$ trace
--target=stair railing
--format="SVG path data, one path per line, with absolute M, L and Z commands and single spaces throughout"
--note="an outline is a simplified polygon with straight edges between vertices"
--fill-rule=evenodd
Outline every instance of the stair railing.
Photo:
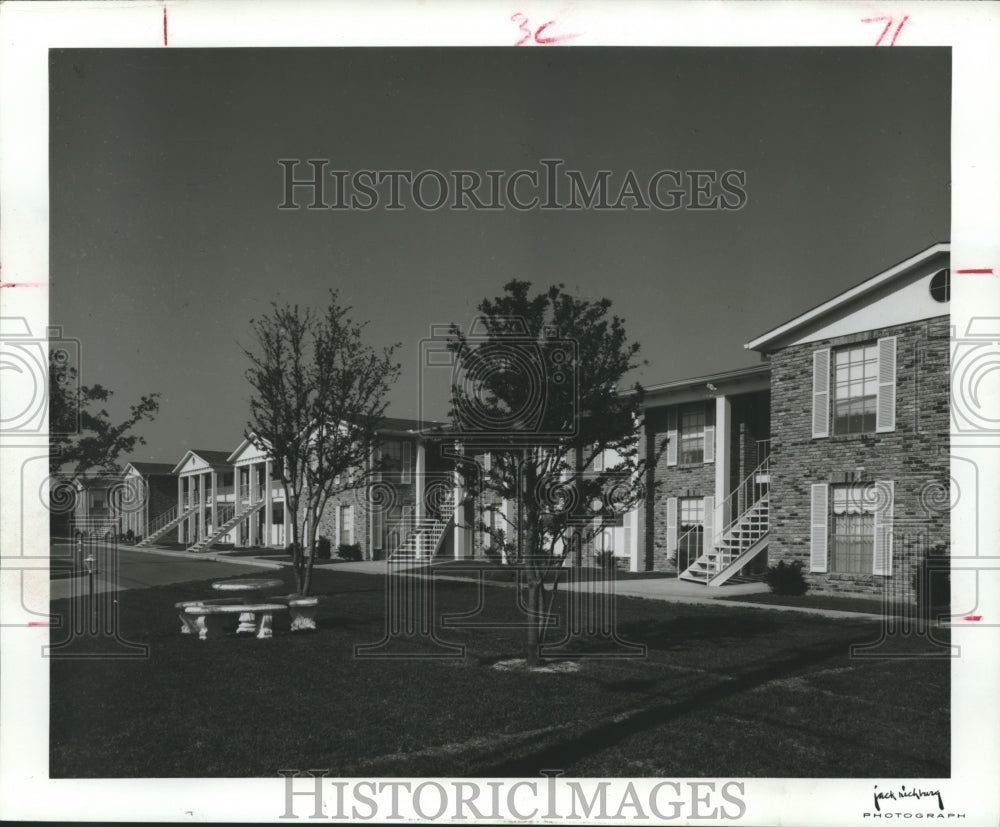
M 769 454 L 765 454 L 761 462 L 740 483 L 725 500 L 715 506 L 713 526 L 722 524 L 723 516 L 728 513 L 736 515 L 720 528 L 714 530 L 715 538 L 705 537 L 702 555 L 718 547 L 723 537 L 734 530 L 739 523 L 745 518 L 769 491 Z M 695 525 L 679 536 L 677 542 L 678 572 L 682 572 L 693 564 L 695 560 L 689 560 L 686 566 L 681 567 L 681 553 L 690 540 L 690 535 L 702 527 Z M 764 529 L 758 537 L 744 532 L 740 532 L 734 557 L 738 556 L 748 549 L 768 530 L 765 522 Z M 727 563 L 720 560 L 717 554 L 709 563 L 713 574 L 718 574 Z
M 750 516 L 753 510 L 769 492 L 769 466 L 770 458 L 768 453 L 758 465 L 739 485 L 716 510 L 719 517 L 727 513 L 736 515 L 715 535 L 721 540 L 725 535 L 735 531 L 738 525 Z M 759 532 L 739 531 L 735 547 L 733 557 L 737 557 L 747 550 L 768 531 L 767 520 L 761 515 L 762 524 L 758 523 Z
M 144 536 L 144 540 L 162 529 L 170 523 L 177 519 L 177 506 L 175 505 L 156 517 L 147 524 Z M 190 509 L 185 508 L 184 514 Z

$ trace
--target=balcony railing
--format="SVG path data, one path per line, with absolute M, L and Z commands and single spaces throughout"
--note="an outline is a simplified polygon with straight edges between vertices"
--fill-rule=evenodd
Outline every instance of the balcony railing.
M 765 460 L 769 458 L 771 451 L 771 439 L 756 440 L 756 465 L 760 466 Z

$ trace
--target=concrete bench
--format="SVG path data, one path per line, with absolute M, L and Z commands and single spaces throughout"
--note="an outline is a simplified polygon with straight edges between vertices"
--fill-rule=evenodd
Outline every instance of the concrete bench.
M 194 621 L 194 617 L 187 614 L 185 610 L 190 606 L 213 605 L 238 605 L 245 601 L 241 598 L 236 597 L 232 598 L 218 598 L 177 602 L 174 607 L 178 614 L 181 624 L 181 634 L 198 634 L 198 629 Z
M 184 610 L 186 614 L 193 616 L 200 640 L 218 637 L 222 634 L 223 621 L 230 615 L 250 615 L 256 617 L 256 637 L 260 639 L 272 637 L 272 623 L 274 613 L 287 611 L 289 607 L 280 603 L 270 602 L 255 603 L 239 600 L 234 603 L 209 605 L 205 604 L 188 606 Z M 241 629 L 245 621 L 241 617 Z
M 290 628 L 292 632 L 317 629 L 315 620 L 318 604 L 318 597 L 310 596 L 291 595 L 268 596 L 266 600 L 283 605 L 288 607 L 290 618 Z

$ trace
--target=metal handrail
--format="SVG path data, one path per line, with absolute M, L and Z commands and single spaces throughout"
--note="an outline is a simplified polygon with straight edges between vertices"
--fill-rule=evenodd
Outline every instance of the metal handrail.
M 428 522 L 432 521 L 447 522 L 447 520 L 430 516 L 426 514 L 418 520 L 415 511 L 408 514 L 404 513 L 400 518 L 387 526 L 386 535 L 391 538 L 394 532 L 400 538 L 397 546 L 388 550 L 389 556 L 404 548 L 420 522 Z M 453 498 L 449 496 L 441 502 L 440 509 L 443 513 L 447 511 L 453 506 Z
M 148 537 L 160 530 L 173 521 L 178 517 L 176 504 L 147 523 L 145 537 Z M 185 506 L 184 513 L 190 510 L 190 506 Z
M 722 538 L 744 519 L 763 497 L 769 492 L 769 453 L 758 465 L 730 494 L 725 500 L 715 505 L 713 517 L 725 514 L 734 501 L 738 507 L 730 512 L 737 515 L 719 530 L 715 530 L 715 537 Z M 740 535 L 738 549 L 740 554 L 750 547 L 758 539 L 753 537 Z M 702 527 L 695 525 L 678 537 L 677 550 L 679 556 L 683 541 L 693 532 Z M 702 555 L 710 549 L 703 548 Z M 713 540 L 711 548 L 715 548 L 714 537 Z M 718 520 L 713 520 L 713 526 L 717 524 Z M 690 562 L 684 568 L 690 567 Z M 717 567 L 717 561 L 713 564 Z M 678 565 L 678 571 L 682 570 Z

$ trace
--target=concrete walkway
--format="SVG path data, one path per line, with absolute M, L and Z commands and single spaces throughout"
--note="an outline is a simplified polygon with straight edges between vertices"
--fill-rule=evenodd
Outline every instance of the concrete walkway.
M 791 606 L 726 599 L 738 596 L 765 593 L 769 591 L 766 584 L 753 582 L 712 588 L 675 578 L 613 580 L 614 593 L 619 596 L 695 605 L 713 605 L 745 609 L 753 609 L 804 613 L 836 618 L 882 620 L 881 614 L 798 606 Z M 137 549 L 189 559 L 207 560 L 274 569 L 278 569 L 291 565 L 249 556 L 238 557 L 221 552 L 197 553 L 149 548 Z M 385 575 L 387 568 L 386 560 L 374 561 L 346 562 L 317 566 L 315 570 L 320 570 L 375 575 Z M 561 583 L 560 588 L 577 591 L 593 587 L 597 584 Z M 437 574 L 436 579 L 467 580 L 471 578 L 455 574 Z M 424 567 L 424 563 L 396 564 L 397 571 Z M 514 584 L 483 579 L 487 585 L 510 588 Z M 612 581 L 597 581 L 606 588 L 612 585 Z M 273 549 L 261 552 L 273 555 Z

